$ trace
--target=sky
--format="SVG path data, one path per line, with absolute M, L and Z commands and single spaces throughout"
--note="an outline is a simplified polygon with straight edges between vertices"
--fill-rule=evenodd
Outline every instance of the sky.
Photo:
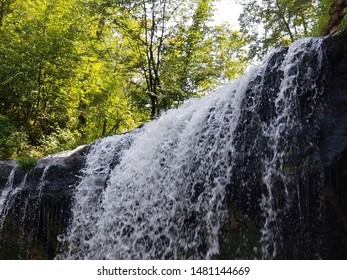
M 238 23 L 238 19 L 239 15 L 240 14 L 242 9 L 240 5 L 235 3 L 235 0 L 221 0 L 215 2 L 215 6 L 217 10 L 214 17 L 214 23 L 218 25 L 225 21 L 232 24 L 233 27 L 237 28 L 239 27 Z

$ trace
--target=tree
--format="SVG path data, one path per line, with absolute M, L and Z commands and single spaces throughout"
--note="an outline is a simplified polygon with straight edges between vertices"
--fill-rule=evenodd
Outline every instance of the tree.
M 131 4 L 118 7 L 113 16 L 116 31 L 127 41 L 133 53 L 132 57 L 137 75 L 133 77 L 132 81 L 141 87 L 149 100 L 148 104 L 151 109 L 151 118 L 158 116 L 160 111 L 176 106 L 188 97 L 196 95 L 216 85 L 219 81 L 232 77 L 232 75 L 226 76 L 226 72 L 220 68 L 229 67 L 232 60 L 238 67 L 233 68 L 235 74 L 243 71 L 245 64 L 242 48 L 240 42 L 244 42 L 242 37 L 224 26 L 216 28 L 212 27 L 211 20 L 213 13 L 213 0 L 178 0 L 174 1 L 162 0 L 143 0 Z M 237 63 L 234 54 L 230 58 L 224 57 L 226 61 L 221 61 L 217 54 L 217 48 L 222 45 L 240 56 Z M 230 46 L 217 41 L 228 37 L 238 43 L 230 42 Z M 224 31 L 224 36 L 214 36 L 218 33 L 222 34 Z M 234 35 L 229 37 L 225 34 L 229 33 Z
M 243 46 L 245 42 L 243 36 L 226 25 L 214 27 L 210 22 L 213 11 L 213 0 L 137 0 L 131 1 L 117 0 L 84 1 L 74 0 L 0 0 L 0 124 L 9 131 L 0 135 L 0 141 L 10 147 L 0 152 L 4 155 L 11 154 L 10 150 L 18 154 L 31 149 L 46 154 L 69 148 L 76 144 L 89 142 L 105 135 L 124 132 L 158 116 L 161 111 L 177 106 L 190 96 L 198 96 L 220 83 L 233 78 L 244 69 L 246 62 Z M 5 138 L 21 140 L 25 144 L 12 147 Z
M 297 39 L 311 35 L 313 27 L 315 23 L 315 15 L 319 0 L 313 0 L 241 0 L 239 2 L 243 5 L 243 10 L 240 16 L 239 21 L 242 30 L 250 36 L 252 43 L 250 46 L 250 53 L 251 57 L 259 56 L 257 57 L 262 57 L 267 51 L 271 47 L 285 46 Z
M 325 11 L 327 11 L 326 7 L 329 7 L 329 10 L 327 14 L 329 15 L 329 21 L 326 22 L 324 33 L 325 35 L 335 31 L 339 29 L 340 28 L 346 28 L 347 24 L 346 14 L 347 10 L 347 2 L 344 0 L 323 0 L 320 5 L 321 15 L 322 15 L 324 20 Z
M 131 103 L 131 99 L 125 92 L 131 88 L 125 68 L 115 66 L 122 64 L 120 57 L 121 50 L 119 46 L 125 46 L 107 25 L 102 23 L 102 17 L 94 13 L 87 4 L 76 0 L 62 1 L 50 0 L 46 1 L 13 1 L 7 4 L 0 29 L 0 100 L 2 104 L 0 113 L 9 117 L 23 126 L 29 135 L 29 145 L 39 145 L 48 140 L 50 134 L 57 135 L 58 131 L 65 130 L 65 135 L 69 131 L 82 142 L 91 141 L 106 134 L 120 132 L 133 128 L 144 120 Z
M 4 0 L 0 1 L 0 28 L 3 24 L 4 19 L 11 11 L 10 7 L 11 5 L 15 0 Z
M 128 40 L 115 32 L 108 9 L 110 8 L 108 1 L 100 2 L 96 6 L 94 1 L 88 2 L 82 2 L 83 15 L 84 37 L 75 43 L 76 48 L 81 60 L 80 66 L 75 69 L 75 75 L 71 77 L 71 81 L 66 88 L 75 98 L 69 103 L 71 126 L 80 132 L 83 142 L 89 142 L 106 135 L 123 132 L 133 128 L 148 120 L 147 114 L 143 112 L 142 104 L 136 100 L 137 86 L 133 84 L 134 74 L 134 63 L 138 60 L 129 49 L 130 49 Z
M 50 130 L 56 125 L 62 126 L 66 121 L 63 117 L 64 108 L 60 106 L 59 99 L 63 98 L 60 89 L 72 73 L 76 59 L 73 42 L 77 32 L 71 24 L 70 12 L 75 1 L 16 1 L 12 3 L 11 8 L 12 12 L 5 17 L 0 32 L 1 39 L 0 48 L 0 60 L 1 100 L 4 105 L 2 113 L 10 114 L 14 118 L 19 119 L 25 124 L 38 128 L 32 130 L 31 141 L 35 142 L 37 138 L 36 131 L 41 130 Z
M 142 0 L 133 3 L 133 5 L 120 5 L 113 16 L 116 31 L 127 41 L 133 52 L 132 58 L 137 61 L 133 65 L 138 68 L 134 71 L 139 75 L 133 77 L 133 82 L 143 87 L 144 85 L 144 90 L 150 101 L 151 119 L 158 115 L 161 109 L 166 109 L 168 106 L 165 101 L 164 95 L 165 91 L 161 80 L 162 76 L 162 69 L 166 48 L 167 39 L 174 37 L 178 26 L 176 25 L 187 10 L 187 1 L 147 0 Z

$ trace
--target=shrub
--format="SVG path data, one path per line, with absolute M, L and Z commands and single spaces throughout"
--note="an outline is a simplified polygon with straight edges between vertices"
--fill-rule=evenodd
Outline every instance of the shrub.
M 68 129 L 57 129 L 56 131 L 45 137 L 44 138 L 41 142 L 41 147 L 43 154 L 47 155 L 48 154 L 52 154 L 66 150 L 73 149 L 76 145 L 76 135 Z
M 5 116 L 0 115 L 0 159 L 4 159 L 14 157 L 20 152 L 24 150 L 27 144 L 28 138 L 26 133 L 18 123 Z
M 37 163 L 37 159 L 32 157 L 20 156 L 17 161 L 19 168 L 25 172 L 27 172 L 33 168 L 36 164 Z

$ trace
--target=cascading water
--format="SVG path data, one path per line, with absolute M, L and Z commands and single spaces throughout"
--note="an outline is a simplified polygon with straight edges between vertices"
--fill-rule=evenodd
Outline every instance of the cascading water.
M 302 218 L 304 209 L 301 203 L 300 183 L 296 180 L 301 177 L 297 174 L 291 177 L 294 167 L 289 158 L 295 153 L 303 153 L 303 147 L 299 145 L 299 138 L 304 136 L 302 128 L 309 123 L 312 127 L 313 107 L 311 112 L 300 112 L 300 96 L 309 94 L 308 100 L 314 105 L 322 93 L 322 89 L 314 81 L 318 80 L 322 77 L 321 70 L 322 64 L 324 60 L 322 52 L 320 48 L 322 39 L 306 39 L 295 42 L 291 45 L 280 68 L 283 72 L 283 78 L 279 87 L 278 94 L 274 102 L 275 112 L 275 117 L 269 122 L 261 123 L 263 133 L 268 140 L 268 144 L 270 152 L 269 156 L 263 158 L 264 169 L 262 179 L 267 190 L 266 194 L 262 195 L 261 207 L 265 220 L 262 232 L 263 253 L 265 257 L 276 258 L 279 244 L 276 235 L 278 235 L 278 225 L 281 221 L 281 215 L 294 206 L 298 211 L 298 223 Z M 276 202 L 277 197 L 273 194 L 279 186 L 282 188 L 284 202 L 281 206 Z M 309 148 L 314 146 L 312 139 L 307 139 L 305 146 Z M 303 68 L 305 61 L 309 56 L 312 61 Z M 323 182 L 317 182 L 319 187 Z
M 281 50 L 270 54 L 264 64 L 230 86 L 204 98 L 187 102 L 181 109 L 169 111 L 158 120 L 146 125 L 135 134 L 118 136 L 103 139 L 95 144 L 87 157 L 87 161 L 82 180 L 77 187 L 72 223 L 67 235 L 62 238 L 67 247 L 66 253 L 57 258 L 88 259 L 208 259 L 220 254 L 219 239 L 221 227 L 229 215 L 225 199 L 227 185 L 233 193 L 233 169 L 238 159 L 236 148 L 242 143 L 236 134 L 243 111 L 256 111 L 243 101 L 254 93 L 252 106 L 259 106 L 269 63 L 278 52 L 285 54 L 280 62 L 272 66 L 272 70 L 283 72 L 278 88 L 273 89 L 274 101 L 273 117 L 261 124 L 261 134 L 252 140 L 256 141 L 261 137 L 267 139 L 268 156 L 264 157 L 260 166 L 262 183 L 267 187 L 259 204 L 264 217 L 261 238 L 263 257 L 277 258 L 276 226 L 278 226 L 277 216 L 282 209 L 274 201 L 275 178 L 282 181 L 288 207 L 292 208 L 291 196 L 295 193 L 300 197 L 300 189 L 290 190 L 291 184 L 286 183 L 290 178 L 284 169 L 285 148 L 294 147 L 288 143 L 293 140 L 293 129 L 301 123 L 297 104 L 300 92 L 312 91 L 316 94 L 309 97 L 314 101 L 319 92 L 310 81 L 319 78 L 322 55 L 319 50 L 320 40 L 306 39 L 295 43 L 285 52 Z M 316 57 L 318 63 L 305 66 L 307 56 Z M 305 76 L 300 85 L 301 75 Z M 295 207 L 300 207 L 300 200 Z M 241 185 L 248 184 L 244 180 Z M 303 66 L 305 73 L 301 73 Z
M 15 173 L 15 168 L 13 168 L 10 173 L 7 181 L 4 188 L 1 192 L 0 201 L 0 209 L 1 213 L 0 224 L 0 232 L 1 232 L 6 215 L 7 210 L 10 208 L 9 205 L 11 200 L 11 196 L 13 196 L 13 185 Z
M 70 213 L 69 204 L 69 197 L 68 193 L 73 191 L 68 189 L 62 192 L 62 187 L 66 187 L 75 181 L 75 175 L 71 174 L 71 166 L 66 173 L 66 164 L 62 158 L 56 157 L 54 158 L 48 158 L 39 160 L 37 166 L 26 173 L 12 163 L 5 163 L 2 167 L 7 166 L 12 168 L 6 183 L 0 191 L 0 223 L 0 259 L 32 259 L 51 258 L 55 256 L 58 245 L 57 235 L 61 233 L 61 230 L 67 227 L 68 217 Z M 52 175 L 58 176 L 60 182 L 56 182 L 56 177 L 52 178 Z
M 40 195 L 53 184 L 50 177 L 62 163 L 39 169 L 40 182 L 34 187 L 40 193 L 34 202 L 28 200 L 26 210 L 34 209 L 41 226 L 54 216 L 60 221 L 55 228 L 60 244 L 58 249 L 52 247 L 50 234 L 46 234 L 43 239 L 57 259 L 203 259 L 228 258 L 324 258 L 324 226 L 323 215 L 324 209 L 322 185 L 324 178 L 318 150 L 319 124 L 321 118 L 325 55 L 321 48 L 322 40 L 309 38 L 295 42 L 290 47 L 272 51 L 261 66 L 253 68 L 249 73 L 232 84 L 202 98 L 188 101 L 181 108 L 169 111 L 158 119 L 126 134 L 107 137 L 94 143 L 87 152 L 84 165 L 76 184 L 70 187 L 74 194 L 71 212 L 61 207 L 53 214 L 40 204 L 48 202 Z M 1 213 L 7 213 L 4 201 L 12 189 L 14 172 L 10 174 L 0 201 Z M 29 189 L 23 185 L 18 192 Z M 62 226 L 69 223 L 67 230 Z
M 319 124 L 321 117 L 324 74 L 322 68 L 324 61 L 324 55 L 321 49 L 322 40 L 309 38 L 297 41 L 287 49 L 280 49 L 272 52 L 263 77 L 258 77 L 262 84 L 259 91 L 250 90 L 242 106 L 242 114 L 240 118 L 234 145 L 237 152 L 235 156 L 236 164 L 232 172 L 230 192 L 230 199 L 246 212 L 261 229 L 262 258 L 305 258 L 309 255 L 317 258 L 321 257 L 318 252 L 324 246 L 322 237 L 324 224 L 320 219 L 320 214 L 323 210 L 323 172 L 319 157 L 318 145 L 319 137 Z M 254 213 L 262 213 L 260 217 Z
M 59 257 L 87 259 L 131 259 L 210 258 L 219 251 L 218 244 L 218 237 L 220 225 L 225 215 L 224 194 L 230 167 L 226 163 L 233 153 L 233 132 L 236 126 L 241 102 L 248 82 L 252 77 L 251 72 L 232 87 L 200 100 L 192 100 L 179 109 L 170 111 L 158 120 L 148 124 L 135 134 L 118 136 L 103 139 L 96 143 L 88 155 L 84 177 L 77 188 L 74 216 L 71 227 L 65 240 L 68 244 L 67 254 Z

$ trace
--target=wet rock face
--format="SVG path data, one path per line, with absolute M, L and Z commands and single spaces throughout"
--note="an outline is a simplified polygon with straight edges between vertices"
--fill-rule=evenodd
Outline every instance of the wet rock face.
M 71 207 L 74 191 L 74 187 L 78 179 L 78 175 L 83 167 L 85 154 L 89 147 L 85 147 L 67 156 L 47 158 L 39 160 L 36 166 L 26 174 L 18 168 L 13 161 L 1 162 L 0 176 L 2 191 L 2 202 L 0 225 L 0 259 L 53 259 L 59 250 L 60 245 L 58 241 L 57 237 L 65 232 L 71 216 Z M 11 180 L 11 171 L 15 171 Z
M 263 251 L 263 257 L 267 258 L 290 259 L 299 259 L 325 257 L 321 244 L 316 245 L 323 240 L 324 232 L 317 226 L 322 219 L 313 209 L 319 212 L 322 208 L 319 204 L 321 200 L 319 196 L 322 187 L 321 168 L 317 147 L 319 140 L 319 124 L 324 87 L 322 82 L 324 78 L 324 67 L 320 71 L 321 52 L 317 51 L 316 47 L 320 43 L 314 40 L 304 42 L 288 49 L 283 49 L 275 53 L 270 59 L 262 77 L 257 77 L 261 82 L 260 86 L 251 86 L 245 98 L 235 140 L 236 159 L 233 169 L 229 190 L 230 200 L 234 202 L 242 212 L 246 213 L 261 230 L 263 234 L 260 241 Z
M 331 251 L 335 249 L 335 253 L 342 258 L 347 258 L 347 185 L 347 66 L 347 31 L 336 36 L 331 36 L 325 39 L 324 46 L 329 64 L 327 66 L 329 75 L 326 82 L 327 92 L 325 101 L 326 105 L 321 125 L 321 136 L 319 148 L 322 162 L 324 166 L 326 196 L 328 204 L 327 209 L 327 215 L 331 215 L 329 220 L 332 223 L 331 236 L 329 240 L 331 243 Z M 338 239 L 341 244 L 336 244 Z
M 15 161 L 11 160 L 6 160 L 8 161 L 0 161 L 0 190 L 5 186 L 8 179 L 9 175 L 16 164 Z
M 246 97 L 243 101 L 242 107 L 247 108 L 242 111 L 236 133 L 235 145 L 237 150 L 235 164 L 233 168 L 233 176 L 231 180 L 230 187 L 228 188 L 231 201 L 235 201 L 243 210 L 246 214 L 250 216 L 259 227 L 262 222 L 260 215 L 260 206 L 259 199 L 263 191 L 262 174 L 261 166 L 263 165 L 262 161 L 268 152 L 266 137 L 262 133 L 262 124 L 268 125 L 275 115 L 275 101 L 283 76 L 283 72 L 280 68 L 288 49 L 284 47 L 282 50 L 274 54 L 269 61 L 263 75 L 256 77 L 250 85 L 246 93 Z M 249 196 L 244 194 L 249 192 Z
M 315 82 L 316 87 L 321 89 L 321 98 L 311 99 L 313 93 L 309 90 L 299 92 L 297 101 L 299 121 L 297 126 L 287 128 L 287 142 L 279 143 L 288 147 L 279 149 L 283 154 L 282 162 L 275 162 L 274 167 L 282 166 L 283 172 L 279 175 L 273 174 L 271 178 L 274 186 L 272 190 L 273 204 L 278 206 L 277 221 L 273 225 L 269 224 L 269 228 L 272 232 L 271 242 L 276 244 L 276 258 L 302 259 L 308 258 L 347 259 L 347 118 L 347 32 L 325 38 L 322 45 L 324 56 L 324 63 L 321 74 Z M 262 133 L 264 127 L 276 116 L 275 102 L 276 96 L 272 95 L 277 91 L 284 72 L 275 68 L 282 62 L 286 49 L 274 56 L 267 65 L 271 66 L 266 70 L 264 87 L 257 91 L 249 90 L 243 104 L 243 109 L 237 130 L 238 134 L 235 142 L 238 159 L 233 168 L 233 174 L 228 191 L 229 199 L 259 227 L 263 226 L 265 217 L 259 214 L 262 194 L 267 194 L 262 167 L 266 158 L 271 158 L 274 152 L 269 144 L 269 139 Z M 284 193 L 283 175 L 291 177 L 294 182 L 288 192 Z M 308 55 L 302 60 L 308 65 L 315 63 L 315 57 Z M 305 76 L 305 65 L 301 65 L 299 78 Z M 306 80 L 298 81 L 299 89 L 305 88 Z M 294 207 L 280 208 L 289 201 Z M 273 252 L 275 248 L 268 248 Z
M 347 69 L 346 65 L 347 61 L 347 46 L 346 42 L 347 38 L 347 32 L 344 33 L 337 36 L 328 37 L 324 42 L 328 63 L 327 67 L 328 69 L 327 74 L 329 72 L 326 83 L 327 93 L 325 97 L 326 105 L 324 112 L 324 117 L 321 124 L 322 132 L 320 147 L 322 161 L 326 166 L 331 164 L 335 160 L 347 149 Z

